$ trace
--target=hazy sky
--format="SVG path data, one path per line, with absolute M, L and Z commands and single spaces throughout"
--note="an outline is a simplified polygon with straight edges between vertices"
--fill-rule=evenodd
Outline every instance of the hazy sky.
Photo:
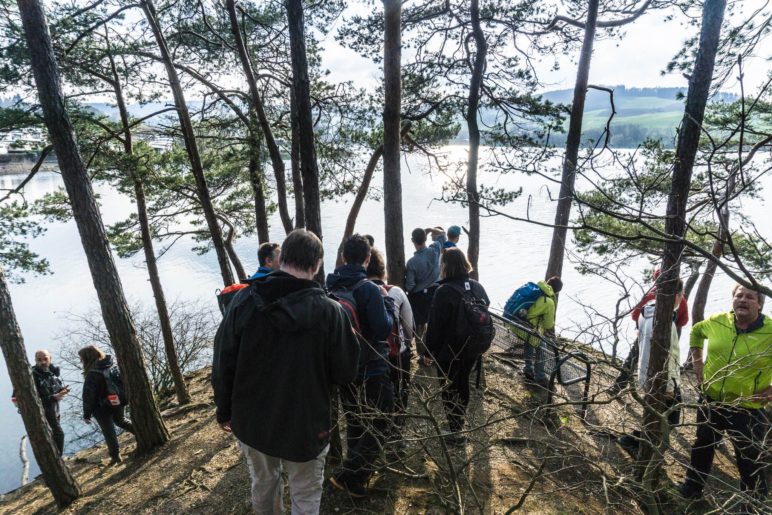
M 668 62 L 681 47 L 683 42 L 698 31 L 700 27 L 689 27 L 677 19 L 668 22 L 664 21 L 665 16 L 662 12 L 646 14 L 627 27 L 624 37 L 619 39 L 596 41 L 590 77 L 590 82 L 594 84 L 646 87 L 687 86 L 687 80 L 679 73 L 664 75 L 660 73 Z M 332 80 L 353 80 L 357 83 L 371 85 L 379 80 L 380 72 L 375 65 L 351 51 L 341 47 L 330 36 L 323 42 L 326 49 L 324 63 L 332 72 Z M 546 90 L 572 88 L 577 67 L 568 57 L 560 59 L 561 69 L 555 73 L 549 70 L 553 60 L 547 58 L 538 69 Z M 760 86 L 772 69 L 772 44 L 758 49 L 763 54 L 745 64 L 745 81 L 746 89 Z M 772 7 L 770 0 L 734 0 L 739 13 L 748 16 L 759 8 L 767 5 L 767 17 Z M 721 90 L 738 92 L 738 82 L 732 78 Z M 345 22 L 339 19 L 338 24 Z

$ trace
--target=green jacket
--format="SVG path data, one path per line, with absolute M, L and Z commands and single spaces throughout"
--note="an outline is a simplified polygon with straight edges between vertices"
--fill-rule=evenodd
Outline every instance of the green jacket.
M 536 332 L 543 335 L 545 331 L 554 329 L 556 308 L 554 299 L 555 294 L 551 286 L 541 280 L 537 284 L 544 294 L 528 309 L 526 319 L 534 327 Z M 520 330 L 511 325 L 508 327 L 516 336 L 528 342 L 535 347 L 539 347 L 541 340 L 534 338 L 530 338 Z
M 733 311 L 714 315 L 694 325 L 691 330 L 690 339 L 690 347 L 703 349 L 705 338 L 709 342 L 704 356 L 703 389 L 709 398 L 716 401 L 729 403 L 737 401 L 741 407 L 756 409 L 763 407 L 763 403 L 750 400 L 753 395 L 768 388 L 772 382 L 772 319 L 764 317 L 760 326 L 747 332 L 738 333 L 735 324 Z

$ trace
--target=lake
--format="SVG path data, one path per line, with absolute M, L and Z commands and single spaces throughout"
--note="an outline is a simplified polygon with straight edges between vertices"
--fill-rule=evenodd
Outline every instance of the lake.
M 33 250 L 49 260 L 54 274 L 40 277 L 26 276 L 26 283 L 10 285 L 13 302 L 31 362 L 36 348 L 49 348 L 57 362 L 58 336 L 67 331 L 67 314 L 83 314 L 96 308 L 96 297 L 75 223 L 49 223 L 47 233 L 29 243 Z M 551 239 L 551 228 L 499 217 L 483 217 L 481 224 L 480 279 L 495 307 L 501 307 L 515 288 L 527 281 L 541 279 L 545 270 Z M 462 206 L 439 201 L 447 176 L 440 174 L 428 175 L 426 159 L 410 155 L 403 164 L 403 199 L 406 258 L 412 256 L 409 233 L 414 227 L 467 225 L 467 211 Z M 197 300 L 217 312 L 214 291 L 222 286 L 214 253 L 199 256 L 189 250 L 194 246 L 189 239 L 178 242 L 159 262 L 160 273 L 168 300 Z M 592 276 L 581 276 L 568 261 L 564 267 L 564 288 L 558 315 L 558 331 L 566 336 L 582 333 L 578 338 L 588 342 L 590 333 L 583 331 L 598 317 L 593 311 L 612 315 L 619 292 L 612 286 Z M 524 189 L 522 196 L 502 210 L 511 215 L 549 224 L 553 221 L 558 185 L 538 175 L 528 176 L 517 174 L 498 176 L 483 172 L 480 182 L 490 186 Z M 22 467 L 18 455 L 20 438 L 25 432 L 21 419 L 11 401 L 11 385 L 4 365 L 0 370 L 0 419 L 5 421 L 0 427 L 0 493 L 19 487 Z M 325 202 L 322 207 L 326 271 L 333 270 L 336 252 L 353 195 L 337 202 Z M 153 305 L 152 295 L 141 253 L 130 259 L 116 259 L 124 289 L 130 301 Z M 118 221 L 133 211 L 133 203 L 110 188 L 98 185 L 94 188 L 101 196 L 102 212 L 106 224 Z M 378 247 L 383 247 L 383 207 L 381 202 L 369 199 L 360 211 L 357 232 L 373 234 Z M 712 287 L 706 313 L 728 309 L 732 281 L 719 271 Z M 26 198 L 31 201 L 62 186 L 59 174 L 48 172 L 37 175 L 25 188 Z M 248 272 L 256 270 L 256 238 L 238 240 L 237 249 Z M 760 220 L 769 213 L 761 200 L 743 200 L 742 211 L 752 219 Z M 647 285 L 640 272 L 647 265 L 642 259 L 629 263 L 628 273 L 641 282 L 633 296 L 639 296 Z M 76 419 L 66 421 L 67 454 L 77 450 L 69 442 L 76 430 L 83 433 L 83 423 Z M 25 175 L 0 175 L 0 189 L 12 188 L 23 180 Z M 451 146 L 444 149 L 451 161 L 466 159 L 466 147 Z M 271 218 L 271 239 L 281 241 L 283 235 L 277 214 Z M 628 320 L 623 324 L 627 340 L 634 338 L 634 327 Z M 31 478 L 39 473 L 30 448 L 27 455 L 32 459 Z M 688 345 L 688 327 L 681 341 L 683 358 Z M 772 230 L 769 226 L 759 229 L 766 238 L 772 237 Z M 77 374 L 64 380 L 76 385 L 81 378 Z M 381 187 L 381 176 L 376 176 L 372 184 Z M 69 402 L 78 404 L 77 394 L 69 396 Z M 462 235 L 460 247 L 466 250 L 467 240 Z M 553 160 L 545 164 L 557 168 L 559 161 Z M 569 247 L 568 260 L 577 259 Z M 588 188 L 588 184 L 577 184 L 578 188 Z

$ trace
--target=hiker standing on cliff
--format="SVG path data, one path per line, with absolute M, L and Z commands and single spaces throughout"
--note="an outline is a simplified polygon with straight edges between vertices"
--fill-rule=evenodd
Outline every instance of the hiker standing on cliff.
M 738 284 L 733 288 L 732 311 L 716 314 L 694 325 L 691 330 L 690 339 L 695 374 L 704 403 L 698 410 L 696 439 L 691 452 L 691 462 L 684 482 L 680 488 L 681 495 L 690 499 L 700 498 L 707 478 L 711 470 L 716 447 L 725 433 L 733 444 L 741 481 L 741 489 L 761 501 L 765 500 L 768 494 L 766 474 L 770 461 L 764 442 L 771 425 L 763 409 L 772 399 L 772 320 L 761 313 L 765 301 L 762 294 Z M 704 355 L 705 338 L 707 342 Z
M 418 355 L 422 356 L 426 354 L 423 338 L 428 320 L 430 307 L 433 295 L 437 287 L 436 283 L 439 277 L 439 261 L 443 247 L 447 240 L 445 232 L 440 228 L 417 228 L 412 231 L 411 239 L 415 248 L 414 255 L 406 262 L 406 274 L 405 287 L 412 309 L 416 326 L 416 340 Z M 430 245 L 426 246 L 427 234 L 431 235 L 433 241 Z
M 470 397 L 470 389 L 469 380 L 471 371 L 481 354 L 467 334 L 461 334 L 461 329 L 468 329 L 465 323 L 468 316 L 464 302 L 478 303 L 487 307 L 490 303 L 487 294 L 481 284 L 469 277 L 472 267 L 461 249 L 451 248 L 443 253 L 441 261 L 440 285 L 435 294 L 431 308 L 426 336 L 427 355 L 423 357 L 425 365 L 436 364 L 442 392 L 443 404 L 448 422 L 449 431 L 442 436 L 449 445 L 463 445 L 467 439 L 462 433 L 465 424 L 466 410 Z
M 64 433 L 60 423 L 60 414 L 59 403 L 69 391 L 69 387 L 65 386 L 60 378 L 60 368 L 52 364 L 52 357 L 48 350 L 42 349 L 35 352 L 35 363 L 31 371 L 34 382 L 43 407 L 45 417 L 51 429 L 53 438 L 60 455 L 63 455 L 64 443 Z M 12 395 L 15 403 L 15 390 Z
M 461 232 L 461 228 L 455 225 L 451 225 L 447 231 L 447 241 L 443 245 L 443 252 L 450 248 L 457 247 L 460 238 Z
M 259 267 L 256 273 L 248 279 L 254 280 L 265 276 L 272 272 L 280 269 L 281 261 L 281 247 L 279 243 L 267 242 L 260 245 L 257 254 Z
M 347 446 L 346 457 L 341 465 L 330 478 L 330 483 L 333 487 L 347 492 L 353 497 L 364 497 L 367 493 L 367 484 L 375 469 L 375 463 L 381 453 L 391 426 L 391 414 L 394 402 L 394 390 L 391 382 L 387 340 L 392 329 L 394 304 L 385 287 L 377 285 L 367 279 L 366 269 L 370 262 L 371 248 L 368 240 L 362 235 L 354 234 L 345 241 L 343 249 L 344 264 L 326 278 L 328 290 L 344 305 L 359 336 L 361 348 L 356 379 L 351 383 L 341 388 L 340 394 L 347 425 L 346 430 Z
M 283 512 L 281 470 L 288 474 L 292 513 L 310 514 L 319 512 L 322 493 L 324 464 L 329 447 L 329 437 L 334 423 L 331 419 L 331 389 L 333 385 L 345 385 L 355 378 L 359 346 L 345 313 L 313 279 L 322 264 L 323 248 L 320 239 L 308 230 L 296 229 L 289 234 L 283 243 L 281 269 L 257 280 L 238 292 L 216 334 L 212 376 L 217 420 L 223 430 L 234 434 L 239 442 L 250 472 L 252 501 L 255 513 L 279 515 Z

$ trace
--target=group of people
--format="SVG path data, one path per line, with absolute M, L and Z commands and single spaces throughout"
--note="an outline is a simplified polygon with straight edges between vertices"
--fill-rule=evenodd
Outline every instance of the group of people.
M 770 422 L 764 408 L 772 399 L 772 321 L 762 313 L 765 298 L 761 293 L 738 284 L 732 289 L 732 309 L 693 324 L 690 335 L 690 357 L 699 391 L 700 406 L 697 411 L 696 434 L 685 479 L 679 488 L 680 495 L 688 499 L 700 499 L 711 469 L 716 449 L 725 433 L 733 445 L 743 491 L 759 500 L 767 499 L 768 492 L 766 475 L 770 462 L 767 438 Z M 655 310 L 656 288 L 652 288 L 632 311 L 632 317 L 638 328 L 638 337 L 616 381 L 609 390 L 612 394 L 619 393 L 637 369 L 637 385 L 644 393 L 651 389 L 654 379 L 649 370 Z M 688 309 L 683 282 L 678 280 L 675 288 L 669 350 L 664 379 L 666 383 L 664 400 L 670 426 L 678 424 L 681 418 L 679 406 L 682 402 L 679 337 L 682 329 L 688 322 Z M 641 441 L 641 431 L 620 437 L 619 444 L 631 454 L 637 455 Z
M 125 417 L 125 407 L 127 403 L 119 370 L 113 358 L 94 346 L 87 346 L 79 350 L 78 354 L 82 365 L 84 378 L 82 390 L 83 421 L 88 424 L 95 419 L 104 437 L 110 458 L 110 466 L 122 462 L 116 428 L 119 427 L 126 431 L 133 433 L 133 426 Z M 64 384 L 60 374 L 60 368 L 53 364 L 51 353 L 44 348 L 35 352 L 35 363 L 32 367 L 31 372 L 46 420 L 51 430 L 54 442 L 59 454 L 64 454 L 65 435 L 61 425 L 60 403 L 70 391 L 70 387 Z M 14 391 L 12 400 L 16 402 L 16 392 Z
M 466 340 L 455 330 L 464 302 L 490 303 L 483 287 L 469 276 L 472 268 L 462 251 L 456 245 L 462 229 L 452 225 L 446 233 L 440 226 L 411 232 L 415 253 L 406 264 L 405 290 L 389 284 L 384 256 L 369 236 L 354 234 L 342 245 L 342 264 L 327 276 L 324 289 L 313 280 L 323 261 L 323 245 L 315 234 L 299 228 L 288 235 L 280 247 L 272 243 L 263 244 L 258 251 L 259 270 L 229 302 L 216 337 L 212 380 L 219 426 L 237 436 L 251 475 L 253 507 L 257 513 L 280 513 L 282 509 L 281 471 L 288 473 L 293 513 L 314 513 L 319 510 L 324 480 L 323 471 L 331 433 L 338 422 L 331 419 L 337 386 L 345 420 L 346 455 L 329 480 L 330 487 L 360 498 L 367 494 L 367 484 L 386 445 L 398 452 L 402 444 L 401 432 L 406 418 L 415 337 L 419 363 L 424 367 L 436 367 L 448 424 L 442 435 L 446 446 L 463 445 L 466 406 L 469 400 L 469 374 L 478 356 L 465 350 Z

